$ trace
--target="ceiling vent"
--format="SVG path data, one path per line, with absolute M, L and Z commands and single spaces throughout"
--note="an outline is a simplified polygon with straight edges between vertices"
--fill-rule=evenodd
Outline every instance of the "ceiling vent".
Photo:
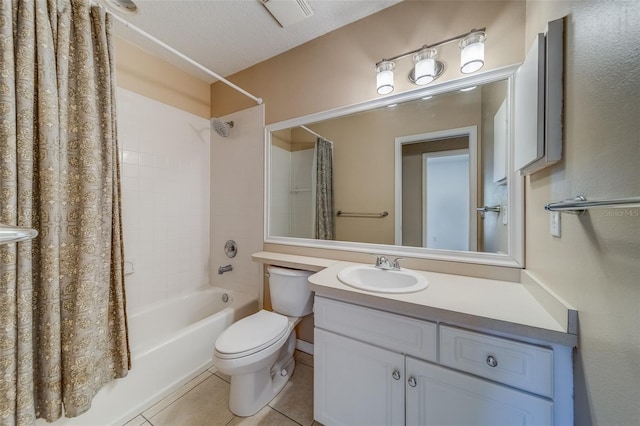
M 310 6 L 307 0 L 258 0 L 270 13 L 282 27 L 286 27 L 303 20 L 313 15 L 313 11 Z

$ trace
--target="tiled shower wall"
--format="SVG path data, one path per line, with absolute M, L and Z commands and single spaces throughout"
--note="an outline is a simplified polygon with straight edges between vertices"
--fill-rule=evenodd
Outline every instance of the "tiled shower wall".
M 127 264 L 125 270 L 133 269 L 133 273 L 125 276 L 128 311 L 133 312 L 149 304 L 191 292 L 209 285 L 210 129 L 208 120 L 118 87 L 117 95 L 118 109 L 118 132 L 121 155 L 122 203 L 125 257 Z

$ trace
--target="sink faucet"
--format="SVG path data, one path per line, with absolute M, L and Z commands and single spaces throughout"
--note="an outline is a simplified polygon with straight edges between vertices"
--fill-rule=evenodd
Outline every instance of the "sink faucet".
M 376 260 L 376 262 L 375 267 L 379 269 L 386 270 L 388 270 L 392 268 L 391 264 L 389 260 L 386 256 L 378 256 Z
M 399 262 L 402 258 L 397 258 L 391 261 L 385 256 L 381 255 L 377 257 L 375 267 L 382 270 L 388 270 L 397 271 L 401 269 Z

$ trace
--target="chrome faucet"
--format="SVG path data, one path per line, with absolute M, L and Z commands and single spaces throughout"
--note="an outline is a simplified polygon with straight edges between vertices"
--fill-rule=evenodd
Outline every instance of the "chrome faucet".
M 231 264 L 224 266 L 220 266 L 218 269 L 218 274 L 220 274 L 220 275 L 226 272 L 231 271 L 233 269 Z
M 383 255 L 377 256 L 375 267 L 382 270 L 388 270 L 397 271 L 401 270 L 399 262 L 402 258 L 395 258 L 392 262 L 387 257 Z
M 395 258 L 391 265 L 391 269 L 395 271 L 399 271 L 401 269 L 399 261 L 405 258 Z
M 386 270 L 388 270 L 392 268 L 391 264 L 386 256 L 378 256 L 376 260 L 376 262 L 375 267 L 379 269 Z

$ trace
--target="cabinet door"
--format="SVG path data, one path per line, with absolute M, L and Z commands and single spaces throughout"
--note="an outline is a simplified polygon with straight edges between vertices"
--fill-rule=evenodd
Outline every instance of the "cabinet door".
M 406 366 L 407 389 L 406 394 L 406 413 L 407 425 L 455 425 L 494 426 L 507 425 L 512 426 L 551 425 L 553 421 L 553 407 L 551 401 L 481 379 L 441 367 L 433 364 L 407 357 Z
M 314 419 L 326 425 L 369 425 L 404 425 L 404 389 L 405 385 L 404 368 L 404 359 L 402 355 L 316 328 L 314 335 Z

